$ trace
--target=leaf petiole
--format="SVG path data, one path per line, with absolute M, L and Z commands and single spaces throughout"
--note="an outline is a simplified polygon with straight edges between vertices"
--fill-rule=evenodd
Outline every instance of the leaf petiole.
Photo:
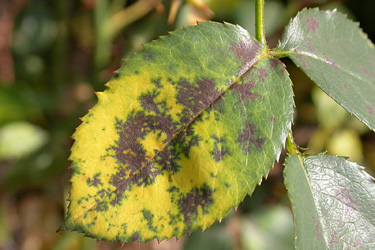
M 301 153 L 298 149 L 298 147 L 296 143 L 295 145 L 294 139 L 291 133 L 289 133 L 286 143 L 286 147 L 289 154 L 293 154 L 300 155 Z

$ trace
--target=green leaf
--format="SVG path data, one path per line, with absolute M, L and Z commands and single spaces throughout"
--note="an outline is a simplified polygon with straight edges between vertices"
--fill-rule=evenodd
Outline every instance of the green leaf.
M 375 186 L 374 179 L 364 171 L 363 167 L 348 161 L 345 158 L 329 155 L 312 156 L 306 157 L 295 155 L 290 155 L 287 159 L 284 173 L 285 177 L 285 182 L 294 213 L 296 236 L 296 245 L 297 249 L 375 249 Z
M 251 249 L 262 250 L 276 249 L 279 250 L 288 250 L 293 249 L 294 242 L 293 237 L 294 234 L 293 217 L 289 207 L 278 205 L 274 205 L 270 206 L 265 206 L 261 207 L 249 215 L 247 216 L 240 217 L 241 223 L 241 241 L 242 249 L 253 250 Z
M 70 196 L 71 201 L 66 221 L 62 229 L 78 230 L 90 236 L 105 240 L 138 241 L 143 242 L 155 238 L 162 239 L 181 236 L 200 228 L 204 230 L 216 220 L 221 219 L 261 182 L 278 158 L 291 125 L 293 106 L 291 82 L 281 62 L 270 57 L 256 41 L 241 27 L 228 24 L 210 23 L 200 23 L 199 25 L 175 31 L 164 37 L 145 45 L 145 49 L 131 56 L 108 84 L 108 89 L 102 93 L 98 93 L 99 103 L 82 119 L 82 123 L 73 136 L 75 140 L 70 158 L 73 162 L 73 172 Z
M 286 28 L 276 53 L 286 54 L 325 92 L 337 102 L 367 125 L 370 129 L 375 130 L 375 55 L 374 46 L 360 29 L 357 24 L 349 20 L 341 13 L 334 11 L 320 11 L 317 9 L 302 10 L 291 22 Z
M 29 155 L 39 149 L 46 144 L 49 138 L 49 135 L 46 131 L 39 127 L 27 122 L 13 122 L 6 125 L 0 128 L 0 160 L 17 160 L 25 157 Z

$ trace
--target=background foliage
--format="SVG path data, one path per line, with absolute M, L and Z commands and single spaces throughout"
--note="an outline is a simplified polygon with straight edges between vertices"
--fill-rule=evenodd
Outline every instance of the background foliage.
M 104 90 L 104 84 L 121 64 L 121 59 L 142 48 L 142 44 L 179 27 L 205 20 L 225 21 L 239 24 L 254 34 L 254 1 L 250 0 L 144 0 L 136 1 L 114 0 L 54 0 L 6 0 L 0 2 L 0 249 L 118 249 L 122 246 L 118 243 L 97 242 L 74 233 L 55 233 L 64 218 L 70 173 L 67 169 L 70 164 L 67 160 L 72 141 L 69 137 L 80 123 L 79 118 L 97 102 L 92 92 Z M 125 245 L 123 249 L 275 249 L 293 249 L 293 220 L 283 181 L 281 160 L 270 173 L 267 181 L 257 188 L 252 198 L 246 198 L 236 212 L 232 212 L 221 224 L 216 223 L 203 234 L 198 232 L 189 237 L 183 237 L 176 244 L 175 240 L 165 241 L 158 245 L 156 241 L 140 245 L 133 243 Z M 344 110 L 312 84 L 310 80 L 289 61 L 285 61 L 294 83 L 296 107 L 294 133 L 297 144 L 309 148 L 308 152 L 317 153 L 326 150 L 331 154 L 347 156 L 374 174 L 375 168 L 375 134 Z M 266 30 L 271 47 L 276 44 L 285 25 L 301 8 L 318 6 L 323 9 L 337 8 L 354 20 L 360 21 L 361 26 L 373 42 L 375 41 L 375 26 L 372 16 L 375 10 L 375 2 L 370 0 L 353 1 L 311 0 L 277 1 L 267 0 L 266 5 Z

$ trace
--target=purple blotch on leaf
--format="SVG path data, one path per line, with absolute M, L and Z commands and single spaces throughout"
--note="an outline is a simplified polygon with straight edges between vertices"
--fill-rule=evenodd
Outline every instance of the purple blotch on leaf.
M 374 106 L 372 106 L 368 105 L 367 108 L 369 115 L 372 116 L 373 115 L 375 110 Z
M 241 145 L 243 150 L 247 152 L 251 152 L 251 150 L 254 146 L 257 149 L 261 149 L 263 145 L 265 140 L 256 136 L 256 125 L 246 122 L 244 127 L 238 137 L 237 140 L 240 144 Z
M 103 185 L 100 179 L 99 180 L 100 173 L 96 173 L 98 174 L 95 174 L 93 178 L 87 178 L 87 180 L 86 181 L 89 186 L 99 187 L 97 186 L 99 185 Z
M 241 72 L 245 70 L 247 71 L 249 66 L 247 64 L 255 59 L 262 49 L 260 44 L 252 39 L 248 39 L 247 41 L 242 41 L 231 45 L 230 49 L 236 56 L 239 61 L 243 64 L 244 64 L 241 69 Z
M 318 222 L 314 215 L 312 215 L 312 219 L 316 230 L 317 236 L 319 239 L 322 237 L 322 232 L 319 224 L 319 220 Z
M 320 25 L 319 21 L 318 21 L 314 18 L 312 13 L 311 12 L 310 17 L 308 17 L 306 18 L 307 28 L 307 32 L 310 33 L 310 32 L 315 33 L 319 27 Z
M 225 146 L 226 142 L 226 139 L 222 137 L 213 136 L 214 143 L 214 147 L 212 152 L 211 150 L 211 154 L 216 162 L 222 161 L 224 157 L 224 156 L 229 154 L 228 148 Z
M 213 201 L 212 196 L 213 192 L 212 189 L 207 185 L 205 184 L 200 187 L 194 188 L 188 193 L 179 200 L 179 205 L 180 209 L 184 216 L 185 223 L 186 223 L 188 227 L 188 231 L 190 231 L 195 219 L 198 215 L 198 207 L 200 206 L 202 209 L 203 213 L 205 213 L 208 207 Z

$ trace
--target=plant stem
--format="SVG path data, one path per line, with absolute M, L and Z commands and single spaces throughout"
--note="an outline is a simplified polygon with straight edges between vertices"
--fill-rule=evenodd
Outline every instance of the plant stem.
M 256 27 L 256 38 L 261 44 L 266 45 L 265 29 L 264 16 L 264 0 L 256 0 L 255 5 L 255 15 L 256 21 L 255 19 Z

